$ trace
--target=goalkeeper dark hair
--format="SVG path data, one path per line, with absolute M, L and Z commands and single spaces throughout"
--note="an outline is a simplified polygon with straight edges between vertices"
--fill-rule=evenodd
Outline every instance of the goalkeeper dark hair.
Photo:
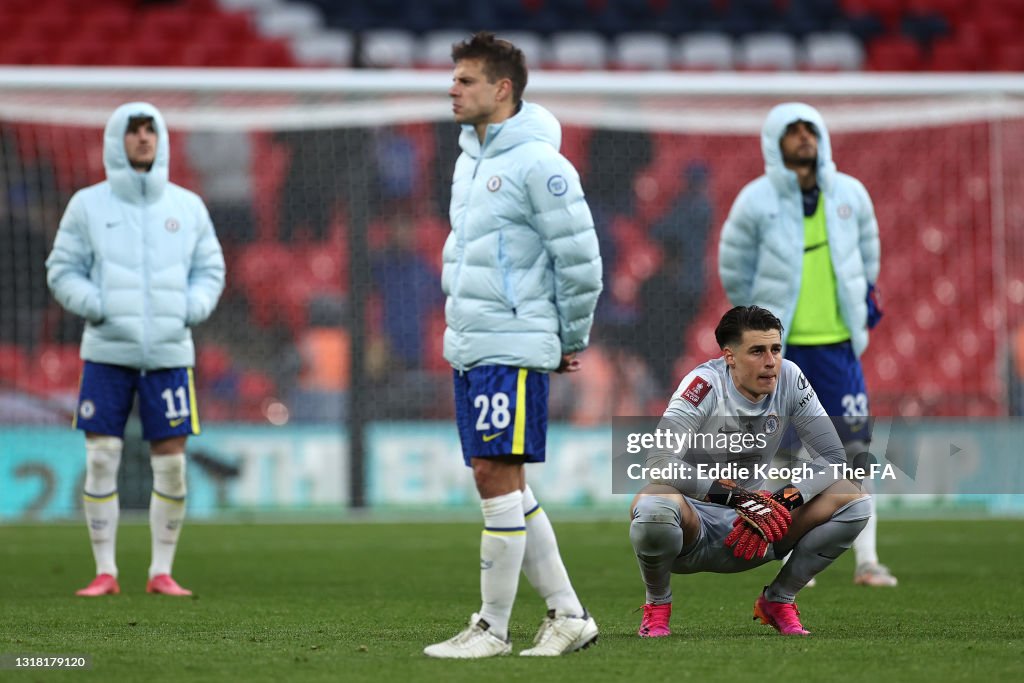
M 723 316 L 715 330 L 716 340 L 721 348 L 740 342 L 745 331 L 750 330 L 763 331 L 778 330 L 781 336 L 784 328 L 780 320 L 770 311 L 764 308 L 752 305 L 753 306 L 738 306 L 731 309 Z
M 476 33 L 467 40 L 453 44 L 452 59 L 455 63 L 467 59 L 479 59 L 483 64 L 483 72 L 491 84 L 506 77 L 511 81 L 513 102 L 517 106 L 521 101 L 528 79 L 524 56 L 521 50 L 508 41 L 498 38 L 491 32 L 482 31 Z

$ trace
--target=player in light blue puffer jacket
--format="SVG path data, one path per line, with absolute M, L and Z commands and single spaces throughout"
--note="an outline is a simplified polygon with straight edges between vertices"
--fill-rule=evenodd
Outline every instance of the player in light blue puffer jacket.
M 828 242 L 835 273 L 840 314 L 850 332 L 854 352 L 858 357 L 868 345 L 868 286 L 877 282 L 880 264 L 879 232 L 870 196 L 859 180 L 837 170 L 833 160 L 828 130 L 820 114 L 812 106 L 795 102 L 774 106 L 765 122 L 761 133 L 761 145 L 765 163 L 765 174 L 746 185 L 735 200 L 722 232 L 719 248 L 719 275 L 729 299 L 734 305 L 757 305 L 772 311 L 784 324 L 784 343 L 791 328 L 801 284 L 801 269 L 795 256 L 804 250 L 804 218 L 801 189 L 795 173 L 784 166 L 779 143 L 789 124 L 795 121 L 808 121 L 818 131 L 817 182 L 823 196 Z
M 602 287 L 601 264 L 593 222 L 576 170 L 559 152 L 562 131 L 556 118 L 540 105 L 523 102 L 516 116 L 489 126 L 482 144 L 472 126 L 464 126 L 458 142 L 463 151 L 455 166 L 450 217 L 452 229 L 444 248 L 442 285 L 447 296 L 444 354 L 453 367 L 465 370 L 484 363 L 550 371 L 558 368 L 563 355 L 583 350 L 588 344 L 594 309 Z
M 574 372 L 581 366 L 575 355 L 587 346 L 596 303 L 602 287 L 602 265 L 593 221 L 575 169 L 559 152 L 562 128 L 545 108 L 521 100 L 528 76 L 522 52 L 512 44 L 483 31 L 453 47 L 453 84 L 449 91 L 455 120 L 462 125 L 460 156 L 455 166 L 450 210 L 451 232 L 444 247 L 442 285 L 447 297 L 444 355 L 453 367 L 456 421 L 465 464 L 472 468 L 484 519 L 479 556 L 482 605 L 462 633 L 424 648 L 425 655 L 442 658 L 483 658 L 511 653 L 509 622 L 521 571 L 545 601 L 548 611 L 532 646 L 520 653 L 529 656 L 555 656 L 586 648 L 598 639 L 598 626 L 577 598 L 560 556 L 552 527 L 526 480 L 525 463 L 545 462 L 548 415 L 549 372 Z
M 807 103 L 789 102 L 776 105 L 767 116 L 760 135 L 766 173 L 745 186 L 736 199 L 722 232 L 719 253 L 719 273 L 728 297 L 734 305 L 757 305 L 773 311 L 784 323 L 785 356 L 799 365 L 829 415 L 835 417 L 837 428 L 851 456 L 864 452 L 870 439 L 868 394 L 860 359 L 868 344 L 869 331 L 881 316 L 873 293 L 880 269 L 879 229 L 870 197 L 862 182 L 835 169 L 829 133 L 821 114 Z M 868 499 L 873 512 L 864 531 L 853 544 L 857 564 L 855 583 L 873 586 L 895 586 L 898 580 L 877 559 L 874 499 Z
M 88 320 L 80 351 L 84 360 L 148 369 L 194 366 L 195 356 L 190 327 L 202 322 L 212 313 L 224 286 L 224 260 L 207 209 L 198 195 L 168 181 L 170 143 L 161 113 L 149 103 L 129 103 L 118 108 L 110 118 L 105 129 L 103 158 L 107 180 L 77 192 L 68 204 L 47 263 L 48 283 L 56 299 L 69 311 Z M 156 157 L 148 173 L 139 173 L 130 166 L 125 150 L 124 134 L 130 116 L 143 115 L 152 117 L 157 135 Z
M 48 284 L 61 306 L 87 320 L 80 350 L 84 364 L 74 425 L 86 435 L 86 474 L 83 498 L 96 567 L 96 578 L 77 595 L 91 597 L 119 593 L 115 548 L 119 512 L 117 481 L 126 421 L 137 396 L 144 439 L 150 442 L 153 486 L 150 508 L 152 556 L 146 592 L 180 596 L 192 595 L 171 577 L 172 564 L 185 512 L 185 446 L 188 435 L 200 433 L 193 372 L 195 353 L 190 328 L 210 316 L 224 287 L 224 258 L 207 210 L 199 196 L 168 181 L 170 138 L 161 113 L 151 104 L 135 101 L 118 107 L 108 120 L 104 134 L 103 158 L 108 180 L 76 192 L 68 204 L 46 264 Z

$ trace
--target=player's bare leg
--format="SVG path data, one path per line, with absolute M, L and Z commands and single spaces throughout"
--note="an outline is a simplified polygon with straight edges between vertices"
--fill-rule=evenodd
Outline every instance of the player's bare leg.
M 630 538 L 639 563 L 646 590 L 643 618 L 638 633 L 642 637 L 662 637 L 670 635 L 671 597 L 671 570 L 673 563 L 684 547 L 698 539 L 699 519 L 692 507 L 674 487 L 661 484 L 651 484 L 644 487 L 631 504 Z
M 151 460 L 153 472 L 153 488 L 149 510 L 151 533 L 152 558 L 146 592 L 175 596 L 191 596 L 192 592 L 181 587 L 172 577 L 173 562 L 185 514 L 186 505 L 185 448 L 187 437 L 181 436 L 152 441 L 151 446 Z
M 83 494 L 83 504 L 96 566 L 96 576 L 86 588 L 77 591 L 76 595 L 88 597 L 116 594 L 121 592 L 117 580 L 118 572 L 116 562 L 116 538 L 119 519 L 119 502 L 117 488 L 117 475 L 121 458 L 123 443 L 121 438 L 86 432 L 86 477 Z

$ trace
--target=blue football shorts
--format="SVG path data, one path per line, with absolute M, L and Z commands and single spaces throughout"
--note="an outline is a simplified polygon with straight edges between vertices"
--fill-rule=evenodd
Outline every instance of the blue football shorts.
M 800 346 L 790 345 L 786 347 L 785 357 L 800 367 L 827 413 L 833 420 L 839 434 L 844 443 L 857 440 L 870 441 L 871 427 L 868 398 L 862 367 L 849 341 L 818 346 Z
M 469 467 L 471 457 L 522 456 L 525 462 L 545 462 L 548 415 L 549 375 L 526 369 L 504 366 L 486 365 L 476 367 L 468 371 L 453 371 L 456 420 L 465 463 Z
M 126 423 L 137 394 L 144 439 L 149 441 L 200 433 L 193 370 L 185 367 L 144 371 L 122 366 L 85 361 L 82 376 L 78 404 L 73 426 L 79 430 L 112 436 L 123 437 Z

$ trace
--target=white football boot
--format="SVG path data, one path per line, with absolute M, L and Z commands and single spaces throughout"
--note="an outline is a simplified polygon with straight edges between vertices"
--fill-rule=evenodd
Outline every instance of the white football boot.
M 503 640 L 490 632 L 488 623 L 481 618 L 479 614 L 474 613 L 470 619 L 468 627 L 455 636 L 445 641 L 427 646 L 424 650 L 424 654 L 431 657 L 440 658 L 470 659 L 509 655 L 513 649 L 509 640 Z
M 548 611 L 534 639 L 534 647 L 521 651 L 520 656 L 558 656 L 584 649 L 596 643 L 598 636 L 598 628 L 595 621 L 585 610 L 582 616 L 559 614 L 553 609 Z

